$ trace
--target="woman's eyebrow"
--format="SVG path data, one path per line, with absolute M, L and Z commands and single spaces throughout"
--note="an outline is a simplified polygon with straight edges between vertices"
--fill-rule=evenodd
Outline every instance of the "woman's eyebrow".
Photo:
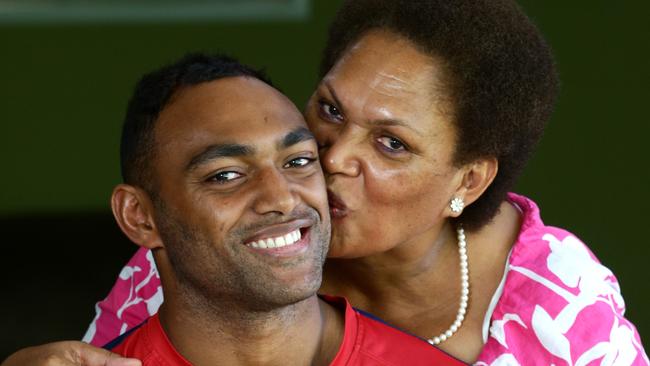
M 408 129 L 418 134 L 422 135 L 424 133 L 423 132 L 402 120 L 398 119 L 392 119 L 388 118 L 390 119 L 379 119 L 373 120 L 369 123 L 371 123 L 376 126 L 386 127 L 397 126 L 403 127 Z
M 387 118 L 383 118 L 370 121 L 375 125 L 384 127 L 395 126 L 399 126 L 407 128 L 419 134 L 422 134 L 422 132 L 415 128 L 410 124 L 404 121 L 399 119 Z M 345 110 L 337 95 L 335 90 L 333 86 L 328 82 L 324 82 L 325 86 L 331 95 L 338 108 L 345 115 Z
M 343 105 L 338 97 L 336 92 L 334 88 L 329 82 L 325 82 L 324 84 L 327 89 L 331 95 L 335 103 L 336 103 L 336 107 L 344 114 L 345 114 L 345 109 Z

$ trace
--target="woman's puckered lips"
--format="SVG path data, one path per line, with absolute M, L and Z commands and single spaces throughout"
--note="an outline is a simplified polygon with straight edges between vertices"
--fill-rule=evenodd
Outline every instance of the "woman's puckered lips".
M 344 201 L 337 195 L 332 191 L 328 189 L 327 191 L 328 195 L 328 201 L 332 218 L 337 218 L 344 217 L 347 213 L 348 209 Z

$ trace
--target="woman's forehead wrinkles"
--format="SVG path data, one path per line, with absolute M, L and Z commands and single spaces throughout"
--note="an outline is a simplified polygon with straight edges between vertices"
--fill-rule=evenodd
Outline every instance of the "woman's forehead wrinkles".
M 414 84 L 413 80 L 409 80 L 400 78 L 392 73 L 382 72 L 377 73 L 377 74 L 370 84 L 370 88 L 378 94 L 388 97 L 397 97 L 417 95 L 417 89 Z

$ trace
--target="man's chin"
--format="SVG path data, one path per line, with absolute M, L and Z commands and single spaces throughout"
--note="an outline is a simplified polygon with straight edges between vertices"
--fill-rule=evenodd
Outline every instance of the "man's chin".
M 277 288 L 262 294 L 259 298 L 254 301 L 248 301 L 249 306 L 251 311 L 258 312 L 272 312 L 285 309 L 289 307 L 303 303 L 315 297 L 320 286 L 320 281 L 317 287 L 314 283 L 309 286 L 285 288 L 281 289 Z
M 297 294 L 293 297 L 303 297 L 305 298 L 316 294 L 322 282 L 322 268 L 318 267 L 317 271 L 313 270 L 302 272 L 297 271 L 290 273 L 282 273 L 275 276 L 276 283 L 283 293 L 288 294 Z

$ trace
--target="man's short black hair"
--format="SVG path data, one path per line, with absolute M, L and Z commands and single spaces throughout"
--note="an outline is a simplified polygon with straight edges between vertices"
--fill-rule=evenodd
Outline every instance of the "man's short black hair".
M 151 194 L 155 194 L 156 185 L 151 166 L 155 151 L 155 139 L 154 129 L 160 113 L 178 90 L 185 87 L 229 77 L 243 76 L 256 78 L 272 86 L 270 81 L 263 72 L 244 65 L 232 57 L 216 54 L 193 53 L 187 55 L 175 62 L 143 76 L 136 85 L 133 95 L 129 102 L 122 130 L 120 153 L 122 178 L 125 183 L 141 187 Z
M 410 40 L 422 52 L 440 61 L 445 73 L 445 87 L 451 99 L 452 119 L 456 129 L 457 141 L 454 162 L 459 166 L 478 158 L 495 157 L 500 162 L 496 179 L 478 200 L 465 209 L 460 219 L 467 229 L 477 229 L 489 222 L 495 215 L 508 190 L 512 189 L 542 134 L 553 110 L 558 88 L 558 81 L 551 50 L 536 27 L 528 18 L 514 0 L 346 0 L 333 21 L 322 59 L 321 76 L 325 75 L 354 43 L 370 30 L 385 30 Z

